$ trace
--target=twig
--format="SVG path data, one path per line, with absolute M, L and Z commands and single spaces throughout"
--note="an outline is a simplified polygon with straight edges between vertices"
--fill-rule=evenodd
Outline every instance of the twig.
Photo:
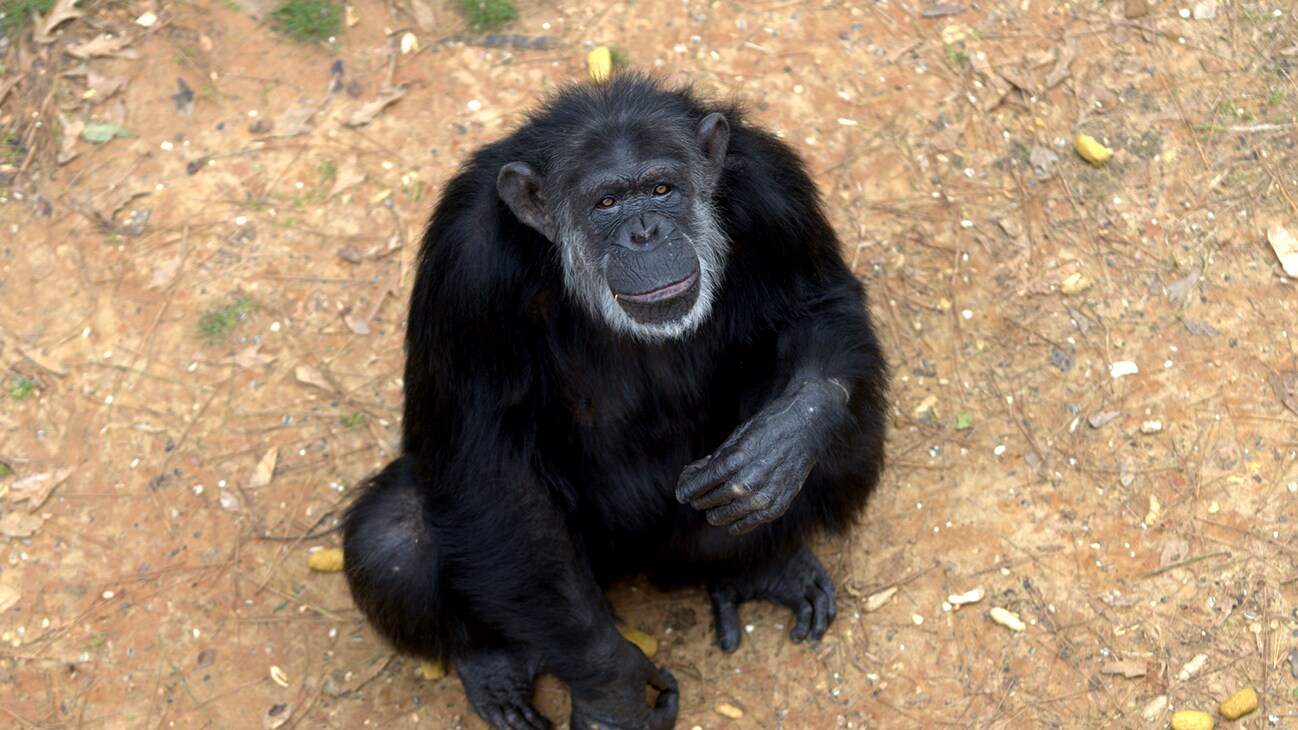
M 1155 570 L 1139 574 L 1136 577 L 1141 579 L 1155 576 L 1176 568 L 1182 567 L 1212 558 L 1232 555 L 1227 551 L 1219 551 L 1200 555 L 1163 566 Z

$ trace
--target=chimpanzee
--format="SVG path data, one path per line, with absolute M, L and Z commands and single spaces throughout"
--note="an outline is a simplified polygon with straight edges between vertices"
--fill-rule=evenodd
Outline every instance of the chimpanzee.
M 737 604 L 761 598 L 793 609 L 792 640 L 820 640 L 836 614 L 833 581 L 805 544 L 819 529 L 840 530 L 854 522 L 882 467 L 887 373 L 860 284 L 848 270 L 812 180 L 794 151 L 731 105 L 704 101 L 688 90 L 669 90 L 644 75 L 624 74 L 602 84 L 574 85 L 552 96 L 514 133 L 477 151 L 445 188 L 424 236 L 409 307 L 402 454 L 369 481 L 346 515 L 343 527 L 346 572 L 353 597 L 378 633 L 401 652 L 454 662 L 473 708 L 495 728 L 549 728 L 530 702 L 538 673 L 552 673 L 571 688 L 571 728 L 672 728 L 679 704 L 675 680 L 621 636 L 601 586 L 620 575 L 645 574 L 666 584 L 702 583 L 711 594 L 718 645 L 729 652 L 740 643 Z

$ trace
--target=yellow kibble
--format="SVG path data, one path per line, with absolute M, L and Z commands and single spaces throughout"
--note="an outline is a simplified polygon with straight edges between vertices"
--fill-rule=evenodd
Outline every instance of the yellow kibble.
M 420 663 L 421 672 L 424 679 L 428 681 L 438 680 L 446 676 L 447 672 L 446 666 L 443 662 L 437 661 L 422 660 Z
M 626 627 L 620 629 L 621 635 L 627 640 L 638 647 L 645 655 L 648 659 L 653 659 L 659 648 L 659 643 L 656 638 L 644 632 L 634 628 Z
M 716 713 L 731 719 L 739 719 L 743 717 L 743 710 L 738 707 L 727 703 L 719 704 L 713 709 Z
M 610 49 L 606 46 L 597 46 L 589 52 L 587 59 L 589 75 L 591 80 L 597 83 L 607 81 L 611 74 L 612 66 L 612 57 Z
M 342 571 L 344 567 L 344 556 L 342 548 L 326 548 L 310 554 L 308 558 L 308 566 L 312 571 L 333 573 Z
M 1174 714 L 1171 720 L 1171 730 L 1213 730 L 1215 722 L 1210 714 L 1200 711 L 1179 711 Z
M 1111 158 L 1113 153 L 1101 143 L 1089 135 L 1079 133 L 1076 139 L 1075 148 L 1078 154 L 1089 162 L 1097 166 L 1103 165 Z
M 1222 716 L 1230 720 L 1235 720 L 1256 710 L 1259 705 L 1259 699 L 1257 693 L 1252 687 L 1239 690 L 1228 699 L 1220 704 L 1219 711 Z

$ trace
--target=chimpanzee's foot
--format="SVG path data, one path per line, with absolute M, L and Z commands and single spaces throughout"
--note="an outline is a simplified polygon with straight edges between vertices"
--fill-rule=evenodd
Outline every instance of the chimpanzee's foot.
M 470 703 L 485 721 L 498 730 L 551 730 L 552 724 L 537 712 L 531 703 L 536 676 L 539 672 L 539 663 L 523 654 L 502 650 L 481 650 L 454 661 Z
M 822 638 L 836 615 L 835 591 L 831 578 L 815 555 L 802 545 L 787 561 L 777 561 L 764 568 L 746 575 L 729 576 L 708 586 L 713 605 L 717 642 L 724 651 L 732 651 L 739 646 L 742 636 L 737 611 L 739 603 L 761 598 L 793 609 L 796 621 L 789 635 L 796 643 L 808 638 L 814 642 Z

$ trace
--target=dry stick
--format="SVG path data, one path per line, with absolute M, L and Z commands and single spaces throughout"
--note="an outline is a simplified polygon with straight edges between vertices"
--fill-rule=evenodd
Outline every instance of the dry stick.
M 1138 574 L 1134 577 L 1141 579 L 1156 576 L 1171 570 L 1213 558 L 1232 555 L 1227 551 L 1219 551 L 1205 554 L 1204 554 L 1166 565 L 1152 571 Z
M 1269 543 L 1294 556 L 1298 556 L 1298 549 L 1275 540 L 1258 534 L 1246 528 L 1240 528 L 1235 526 L 1201 517 L 1194 517 L 1196 521 L 1230 530 Z

